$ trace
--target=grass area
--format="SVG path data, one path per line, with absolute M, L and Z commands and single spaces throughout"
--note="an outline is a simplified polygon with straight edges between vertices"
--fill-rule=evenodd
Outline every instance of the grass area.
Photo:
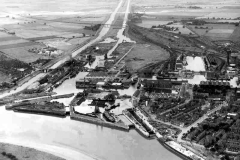
M 88 40 L 90 38 L 88 37 L 85 37 L 81 38 L 76 38 L 68 40 L 67 42 L 73 44 L 74 45 L 81 44 Z
M 4 82 L 8 82 L 6 81 L 10 80 L 10 77 L 5 74 L 1 72 L 0 73 L 0 83 Z
M 35 45 L 37 43 L 31 42 L 22 42 L 24 43 L 12 44 L 4 45 L 0 46 L 0 49 L 4 49 L 17 48 L 22 47 Z
M 6 37 L 11 37 L 13 36 L 4 32 L 0 31 L 0 36 L 1 38 Z
M 65 160 L 62 158 L 60 158 L 56 156 L 45 152 L 39 151 L 38 150 L 26 147 L 14 145 L 4 143 L 0 143 L 0 159 L 3 160 L 23 160 L 27 159 L 36 160 Z
M 197 34 L 201 36 L 204 36 L 210 38 L 212 40 L 224 40 L 229 39 L 229 38 L 233 33 L 236 27 L 235 25 L 231 24 L 206 24 L 201 26 L 189 25 L 188 28 Z
M 0 37 L 0 42 L 5 41 L 16 40 L 21 38 L 13 36 L 9 36 L 7 37 Z
M 10 40 L 0 41 L 0 46 L 9 45 L 15 44 L 13 45 L 21 43 L 25 43 L 29 42 L 29 41 L 21 39 L 17 39 L 13 40 Z
M 169 53 L 163 49 L 159 47 L 154 45 L 142 44 L 137 44 L 131 52 L 127 55 L 125 59 L 127 67 L 131 70 L 135 70 L 135 71 L 145 66 L 150 63 L 154 63 L 165 60 L 169 58 Z
M 45 45 L 35 45 L 31 46 L 27 46 L 23 47 L 15 48 L 4 49 L 0 50 L 1 51 L 10 56 L 11 57 L 15 58 L 21 61 L 28 63 L 33 62 L 40 58 L 43 58 L 44 56 L 34 53 L 29 52 L 28 50 L 34 48 L 41 48 Z
M 150 28 L 154 25 L 156 26 L 159 25 L 165 25 L 169 22 L 172 22 L 170 21 L 165 20 L 165 21 L 158 20 L 152 19 L 154 20 L 143 20 L 142 23 L 138 23 L 135 25 L 141 26 L 139 27 Z
M 240 26 L 236 28 L 230 37 L 231 40 L 239 44 L 240 44 Z

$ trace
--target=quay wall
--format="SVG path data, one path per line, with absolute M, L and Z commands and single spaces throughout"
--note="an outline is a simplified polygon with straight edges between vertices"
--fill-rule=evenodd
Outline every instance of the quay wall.
M 90 123 L 94 124 L 99 125 L 110 128 L 115 129 L 126 131 L 129 131 L 130 127 L 129 129 L 129 126 L 124 125 L 120 125 L 107 122 L 106 122 L 96 119 L 81 115 L 77 115 L 73 113 L 70 116 L 71 119 L 76 120 L 77 120 Z
M 181 158 L 183 160 L 193 160 L 193 159 L 187 156 L 176 150 L 164 142 L 163 140 L 159 139 L 158 138 L 158 142 L 165 148 L 169 151 Z
M 62 113 L 64 112 L 60 113 L 62 112 L 53 112 L 39 111 L 35 110 L 21 109 L 13 109 L 14 112 L 26 113 L 31 114 L 35 114 L 49 116 L 58 117 L 65 118 L 66 116 L 66 112 Z

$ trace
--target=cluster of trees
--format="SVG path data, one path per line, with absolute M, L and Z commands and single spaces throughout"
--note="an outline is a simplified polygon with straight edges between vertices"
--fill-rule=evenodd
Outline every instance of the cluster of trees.
M 89 30 L 96 31 L 100 28 L 101 24 L 95 24 L 97 25 L 89 26 L 85 26 L 84 29 Z
M 160 25 L 156 26 L 154 25 L 150 28 L 161 28 L 168 31 L 177 31 L 180 29 L 177 27 L 171 27 L 164 25 Z
M 11 160 L 18 160 L 18 158 L 12 154 L 10 153 L 2 152 L 1 154 L 5 157 L 6 157 Z
M 208 29 L 208 26 L 204 27 L 201 27 L 195 26 L 195 29 Z
M 28 64 L 15 59 L 13 59 L 9 58 L 4 55 L 0 53 L 0 71 L 8 75 L 11 75 L 13 79 L 19 79 L 23 77 L 27 74 L 28 74 L 32 71 L 32 67 Z M 21 68 L 25 69 L 24 72 L 17 69 Z

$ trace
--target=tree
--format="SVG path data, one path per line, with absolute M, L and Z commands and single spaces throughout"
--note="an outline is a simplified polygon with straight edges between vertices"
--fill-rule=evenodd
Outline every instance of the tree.
M 88 60 L 89 64 L 91 64 L 92 56 L 93 55 L 88 55 Z
M 108 58 L 107 52 L 104 56 L 104 60 L 107 60 Z

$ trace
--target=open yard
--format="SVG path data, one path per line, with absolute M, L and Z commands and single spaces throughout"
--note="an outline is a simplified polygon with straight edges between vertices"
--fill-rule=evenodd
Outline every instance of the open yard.
M 169 58 L 169 53 L 167 52 L 163 49 L 157 46 L 145 44 L 137 44 L 133 49 L 126 57 L 125 59 L 126 65 L 130 70 L 135 70 L 135 71 L 143 67 L 148 64 L 153 63 L 154 63 L 165 60 L 168 58 Z

